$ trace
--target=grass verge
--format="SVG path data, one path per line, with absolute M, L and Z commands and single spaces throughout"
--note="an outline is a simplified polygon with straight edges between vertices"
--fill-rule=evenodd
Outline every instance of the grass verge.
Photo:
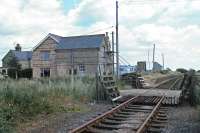
M 75 82 L 73 89 L 69 78 L 51 79 L 29 80 L 21 79 L 23 80 L 15 80 L 9 79 L 0 81 L 0 131 L 5 133 L 14 131 L 16 126 L 20 123 L 24 122 L 29 121 L 38 115 L 42 114 L 47 115 L 45 114 L 50 114 L 56 112 L 72 112 L 81 111 L 81 108 L 75 102 L 85 102 L 93 100 L 95 97 L 95 79 L 92 77 L 76 77 L 74 82 Z

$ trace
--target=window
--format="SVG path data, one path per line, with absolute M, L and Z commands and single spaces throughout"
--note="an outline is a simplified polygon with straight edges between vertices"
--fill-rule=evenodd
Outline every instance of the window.
M 48 61 L 50 56 L 50 52 L 48 51 L 45 51 L 41 52 L 41 59 L 47 61 Z
M 74 69 L 74 75 L 78 74 L 77 73 L 77 69 Z
M 69 69 L 69 75 L 73 74 L 72 73 L 71 69 Z
M 76 75 L 77 73 L 77 69 L 74 69 L 73 74 L 73 75 Z M 69 70 L 69 75 L 71 75 L 72 74 L 72 70 L 70 68 Z
M 50 77 L 50 68 L 41 68 L 41 77 Z
M 81 64 L 79 66 L 79 71 L 81 72 L 85 72 L 85 65 Z
M 124 68 L 120 68 L 120 71 L 124 71 Z

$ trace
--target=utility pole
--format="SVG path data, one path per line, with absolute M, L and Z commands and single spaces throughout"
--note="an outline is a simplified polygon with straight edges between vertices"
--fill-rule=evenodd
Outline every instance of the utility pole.
M 154 68 L 155 56 L 155 43 L 153 46 L 153 66 L 152 70 L 154 73 Z
M 119 79 L 119 44 L 118 31 L 118 1 L 116 1 L 116 64 L 117 62 L 116 66 L 117 72 L 116 70 L 117 74 L 116 72 L 117 76 L 117 79 Z
M 149 56 L 150 52 L 148 48 L 148 68 L 150 71 L 150 60 Z
M 164 54 L 162 52 L 162 59 L 163 71 L 165 69 L 164 64 L 165 66 Z
M 112 61 L 113 65 L 112 63 L 113 67 L 112 65 L 113 69 L 113 75 L 115 72 L 115 66 L 114 68 L 115 64 L 114 57 L 115 56 L 114 52 L 115 54 L 114 49 L 114 32 L 112 30 Z

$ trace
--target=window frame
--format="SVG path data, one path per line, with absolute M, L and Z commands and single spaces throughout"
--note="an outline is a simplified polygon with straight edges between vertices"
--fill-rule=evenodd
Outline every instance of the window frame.
M 79 71 L 81 72 L 85 72 L 86 70 L 86 66 L 83 64 L 79 64 Z

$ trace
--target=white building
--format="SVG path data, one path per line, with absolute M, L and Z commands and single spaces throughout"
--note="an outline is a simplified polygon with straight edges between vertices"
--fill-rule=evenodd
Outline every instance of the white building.
M 119 74 L 122 75 L 123 74 L 135 72 L 135 66 L 129 65 L 120 65 L 119 68 Z

